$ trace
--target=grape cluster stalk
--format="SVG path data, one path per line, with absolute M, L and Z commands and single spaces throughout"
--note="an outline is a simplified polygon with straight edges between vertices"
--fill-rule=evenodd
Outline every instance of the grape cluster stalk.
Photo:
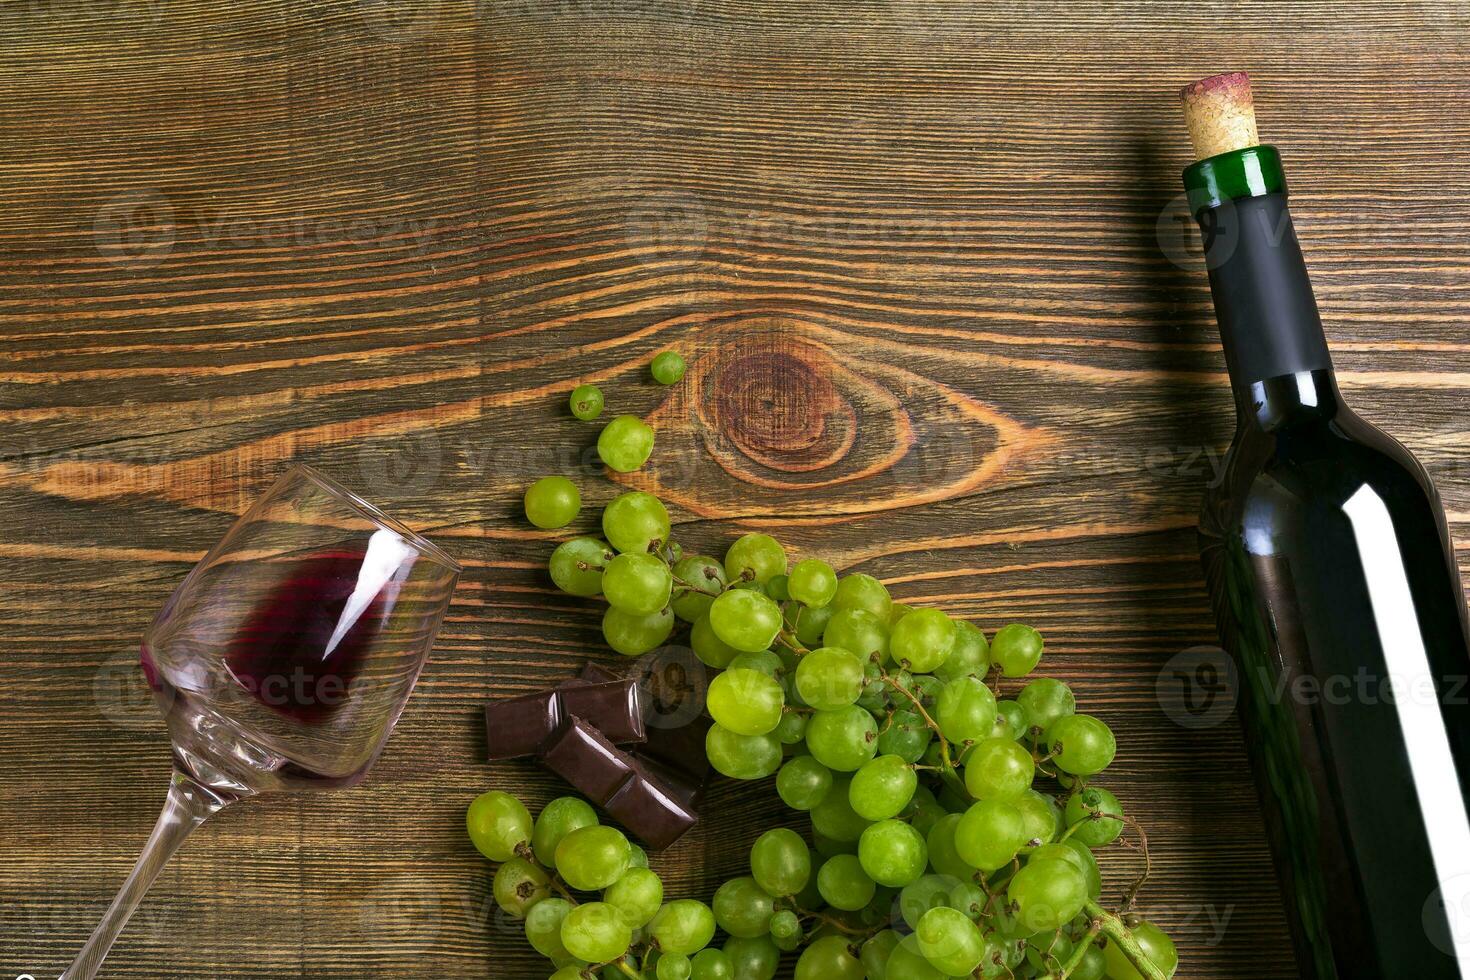
M 840 576 L 829 563 L 809 556 L 792 564 L 780 542 L 764 533 L 745 533 L 722 557 L 683 554 L 662 501 L 634 490 L 613 499 L 602 512 L 602 536 L 566 540 L 550 555 L 550 575 L 561 591 L 607 601 L 601 629 L 608 646 L 629 658 L 655 651 L 684 623 L 695 655 L 709 669 L 707 757 L 716 771 L 737 780 L 773 780 L 784 804 L 807 815 L 809 835 L 782 828 L 761 833 L 751 848 L 749 874 L 721 884 L 710 900 L 668 898 L 645 853 L 576 796 L 553 800 L 535 820 L 519 799 L 491 790 L 469 807 L 469 837 L 485 857 L 499 864 L 492 888 L 498 906 L 525 921 L 526 938 L 551 964 L 550 980 L 773 980 L 784 954 L 797 954 L 796 980 L 1101 980 L 1168 980 L 1179 967 L 1170 937 L 1132 910 L 1150 869 L 1146 834 L 1110 791 L 1095 781 L 1115 759 L 1116 738 L 1104 721 L 1079 711 L 1073 689 L 1058 679 L 1031 676 L 1044 656 L 1044 637 L 1023 623 L 1004 626 L 992 637 L 943 611 L 896 602 L 879 579 L 859 572 Z M 1131 828 L 1145 866 L 1115 908 L 1104 908 L 1097 853 L 1119 842 Z M 603 430 L 599 445 L 613 470 L 646 462 L 653 438 L 625 415 Z M 539 526 L 567 524 L 577 512 L 565 488 L 547 484 L 534 503 Z M 573 414 L 595 401 L 579 388 Z

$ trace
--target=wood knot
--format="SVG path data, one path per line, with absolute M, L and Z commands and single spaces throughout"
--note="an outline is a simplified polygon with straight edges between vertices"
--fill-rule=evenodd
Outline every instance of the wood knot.
M 820 449 L 829 431 L 829 417 L 849 415 L 833 387 L 830 357 L 823 349 L 791 337 L 764 335 L 741 347 L 715 367 L 708 380 L 711 417 L 707 420 L 715 432 L 749 455 L 776 469 L 802 470 L 825 464 L 835 447 Z

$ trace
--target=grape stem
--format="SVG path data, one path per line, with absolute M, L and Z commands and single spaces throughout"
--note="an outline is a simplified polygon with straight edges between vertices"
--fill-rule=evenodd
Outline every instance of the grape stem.
M 866 940 L 881 931 L 883 927 L 867 930 L 854 928 L 844 923 L 838 919 L 820 911 L 809 911 L 793 904 L 793 908 L 801 918 L 819 921 L 849 936 L 860 938 Z
M 1088 931 L 1077 943 L 1068 959 L 1062 966 L 1060 972 L 1043 977 L 1042 980 L 1067 980 L 1081 965 L 1086 955 L 1087 951 L 1091 948 L 1102 929 L 1103 924 L 1099 919 L 1093 918 L 1090 923 Z
M 1064 842 L 1075 834 L 1080 828 L 1093 821 L 1109 819 L 1116 820 L 1132 829 L 1138 834 L 1144 861 L 1144 870 L 1126 891 L 1120 911 L 1127 912 L 1132 908 L 1140 891 L 1152 874 L 1152 867 L 1148 836 L 1141 824 L 1128 815 L 1099 812 L 1089 814 L 1067 828 L 1057 842 Z
M 632 980 L 644 980 L 644 975 L 639 971 L 634 969 L 627 961 L 626 956 L 613 964 L 619 971 Z
M 1109 941 L 1114 942 L 1145 980 L 1169 980 L 1168 975 L 1158 968 L 1142 948 L 1133 934 L 1120 917 L 1103 908 L 1094 901 L 1089 900 L 1085 907 L 1086 911 Z
M 959 776 L 954 765 L 951 744 L 945 737 L 936 721 L 924 706 L 921 699 L 902 685 L 893 675 L 884 671 L 879 675 L 883 681 L 910 701 L 927 726 L 932 730 L 939 744 L 941 764 L 939 769 L 942 780 L 963 799 L 972 799 L 963 781 Z

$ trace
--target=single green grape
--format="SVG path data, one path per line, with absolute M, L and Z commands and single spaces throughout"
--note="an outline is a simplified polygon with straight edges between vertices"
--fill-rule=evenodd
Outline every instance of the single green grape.
M 717 723 L 710 728 L 706 738 L 706 754 L 712 766 L 724 776 L 741 780 L 758 780 L 774 774 L 781 766 L 783 755 L 781 742 L 772 734 L 748 736 L 734 732 Z
M 641 846 L 630 842 L 630 868 L 636 867 L 647 869 L 650 867 L 648 856 L 646 852 Z
M 1025 956 L 1027 963 L 1044 974 L 1054 969 L 1060 969 L 1075 945 L 1063 929 L 1038 934 L 1029 940 Z
M 961 880 L 966 880 L 972 878 L 976 870 L 960 856 L 955 843 L 955 834 L 963 815 L 959 813 L 947 813 L 936 821 L 926 836 L 930 864 L 938 874 Z
M 836 611 L 832 606 L 812 607 L 796 603 L 788 603 L 784 610 L 787 621 L 792 623 L 797 640 L 805 647 L 814 648 L 821 645 L 823 634 Z
M 929 673 L 943 665 L 951 653 L 954 644 L 956 629 L 954 621 L 940 609 L 916 609 L 893 626 L 890 637 L 890 648 L 893 659 L 915 674 Z
M 658 959 L 655 969 L 656 980 L 689 980 L 692 973 L 692 965 L 689 957 L 681 954 L 664 954 Z
M 964 676 L 972 676 L 983 679 L 989 670 L 990 662 L 989 645 L 983 632 L 968 621 L 956 620 L 954 641 L 949 657 L 933 672 L 942 680 L 951 681 Z
M 674 566 L 672 572 L 676 582 L 672 607 L 675 615 L 687 622 L 694 623 L 707 614 L 709 607 L 713 601 L 724 589 L 727 583 L 723 565 L 713 558 L 705 556 L 691 556 L 680 559 Z
M 742 653 L 725 643 L 714 631 L 706 614 L 695 621 L 690 633 L 690 644 L 697 658 L 703 663 L 716 669 L 728 668 Z
M 525 933 L 527 940 L 538 953 L 554 961 L 569 957 L 561 937 L 562 924 L 573 907 L 565 898 L 549 897 L 535 904 L 526 914 Z
M 610 605 L 604 615 L 602 625 L 604 640 L 612 649 L 626 656 L 640 656 L 658 647 L 665 642 L 672 633 L 674 622 L 673 613 L 667 608 L 648 615 L 634 614 Z
M 868 980 L 886 980 L 886 968 L 893 951 L 902 940 L 902 935 L 891 929 L 886 929 L 873 936 L 864 943 L 860 952 L 860 960 L 867 974 Z
M 731 662 L 728 669 L 752 669 L 766 674 L 774 679 L 781 681 L 787 676 L 787 666 L 778 653 L 769 650 L 754 652 L 741 652 Z
M 1030 789 L 1036 773 L 1035 761 L 1030 752 L 1014 740 L 1002 738 L 989 738 L 978 743 L 968 755 L 965 764 L 965 784 L 971 795 L 978 799 L 990 799 L 1014 802 Z
M 1023 707 L 1015 700 L 997 700 L 997 715 L 995 724 L 990 737 L 1006 737 L 1018 740 L 1024 739 L 1030 728 L 1030 722 Z
M 750 669 L 729 669 L 715 677 L 709 686 L 707 696 L 708 711 L 717 723 L 738 735 L 749 736 L 765 735 L 773 731 L 781 721 L 784 704 L 784 693 L 780 684 L 765 673 Z
M 808 716 L 793 711 L 784 713 L 780 722 L 774 732 L 784 746 L 797 746 L 804 742 L 808 725 Z
M 498 906 L 517 918 L 524 918 L 533 906 L 550 896 L 550 885 L 548 876 L 541 868 L 518 856 L 501 864 L 493 878 L 492 892 Z
M 1044 645 L 1042 635 L 1031 627 L 1021 624 L 1010 624 L 998 631 L 991 644 L 990 651 L 992 661 L 1001 667 L 1004 676 L 1013 678 L 1025 676 L 1035 669 L 1042 657 Z
M 910 805 L 904 812 L 904 818 L 908 820 L 915 829 L 926 836 L 936 823 L 949 812 L 948 808 L 937 800 L 928 788 L 920 785 Z
M 1125 815 L 1121 804 L 1113 793 L 1102 787 L 1091 786 L 1072 795 L 1065 804 L 1064 821 L 1068 827 L 1085 820 L 1072 836 L 1090 847 L 1102 847 L 1112 843 L 1121 835 L 1124 824 L 1117 818 Z M 1104 814 L 1112 815 L 1112 818 L 1100 816 Z
M 876 656 L 879 663 L 886 662 L 890 656 L 890 631 L 886 624 L 875 615 L 863 609 L 851 608 L 837 608 L 831 616 L 823 634 L 823 642 L 826 646 L 847 650 L 866 662 Z
M 857 855 L 839 854 L 827 860 L 818 871 L 818 886 L 822 899 L 833 908 L 844 911 L 857 911 L 865 907 L 873 900 L 877 885 L 864 869 Z
M 648 554 L 670 539 L 671 523 L 666 507 L 656 496 L 642 491 L 631 491 L 614 498 L 603 510 L 602 523 L 605 539 L 618 551 L 624 553 Z
M 923 836 L 910 824 L 890 818 L 874 824 L 865 830 L 859 842 L 859 858 L 866 873 L 879 884 L 890 887 L 902 887 L 913 882 L 923 875 L 928 863 L 927 845 Z
M 1063 821 L 1062 810 L 1054 799 L 1033 789 L 1029 789 L 1018 798 L 1012 801 L 1021 812 L 1024 820 L 1026 837 L 1028 842 L 1036 841 L 1044 844 L 1055 840 L 1063 830 Z
M 569 965 L 559 968 L 551 975 L 550 980 L 586 980 L 580 962 L 566 953 L 564 957 L 574 961 Z
M 663 903 L 664 890 L 662 882 L 658 875 L 646 868 L 631 867 L 604 892 L 603 900 L 621 911 L 631 927 L 637 929 L 649 923 L 661 908 Z
M 603 568 L 615 557 L 615 553 L 605 541 L 591 537 L 577 537 L 562 543 L 553 552 L 549 561 L 549 571 L 555 585 L 568 594 L 585 597 L 595 596 L 602 591 Z
M 900 941 L 887 959 L 885 980 L 947 980 L 946 975 L 928 962 L 920 949 L 917 934 L 910 934 Z
M 1007 897 L 1014 904 L 1018 918 L 1030 931 L 1039 932 L 1060 928 L 1080 913 L 1088 897 L 1086 876 L 1073 863 L 1061 860 L 1032 857 L 1011 879 L 1007 889 Z
M 763 533 L 753 532 L 742 536 L 729 547 L 725 557 L 724 566 L 729 581 L 736 582 L 743 580 L 764 584 L 777 575 L 786 573 L 787 562 L 784 549 L 776 539 Z
M 929 963 L 948 976 L 962 977 L 971 974 L 979 965 L 985 950 L 985 942 L 980 930 L 970 918 L 956 909 L 941 906 L 930 910 L 923 915 L 915 929 L 920 952 Z
M 798 755 L 786 762 L 777 774 L 776 786 L 779 797 L 792 809 L 800 811 L 810 811 L 821 803 L 832 789 L 833 779 L 831 771 L 810 755 Z
M 560 797 L 547 804 L 535 822 L 532 838 L 533 850 L 537 861 L 548 868 L 555 868 L 555 852 L 557 846 L 565 836 L 573 831 L 598 824 L 599 820 L 595 809 L 586 801 L 576 797 Z
M 862 693 L 866 683 L 863 664 L 857 655 L 841 648 L 822 647 L 803 656 L 796 672 L 797 688 L 803 700 L 811 707 L 827 711 L 841 709 L 856 702 Z
M 850 609 L 860 609 L 870 613 L 886 624 L 891 608 L 892 600 L 887 588 L 878 579 L 863 573 L 852 573 L 841 578 L 832 602 L 839 610 Z
M 632 940 L 632 930 L 617 909 L 605 903 L 597 902 L 575 906 L 565 918 L 562 927 L 562 941 L 569 954 L 578 959 L 591 963 L 611 962 L 620 958 L 627 952 Z
M 1091 715 L 1065 715 L 1051 725 L 1046 734 L 1046 743 L 1056 766 L 1064 772 L 1078 776 L 1091 776 L 1103 771 L 1113 761 L 1116 751 L 1116 738 L 1106 724 Z
M 744 652 L 759 652 L 768 649 L 780 631 L 783 623 L 780 605 L 762 593 L 746 589 L 730 589 L 714 600 L 708 614 L 710 624 L 718 637 L 729 646 Z
M 871 760 L 856 772 L 850 785 L 850 798 L 854 811 L 864 818 L 875 822 L 897 817 L 911 802 L 918 787 L 918 776 L 912 765 L 896 755 L 884 755 Z
M 654 430 L 641 419 L 633 415 L 623 415 L 615 418 L 603 428 L 597 441 L 598 454 L 603 463 L 615 472 L 624 473 L 636 471 L 644 465 L 651 455 L 655 439 Z
M 814 831 L 822 836 L 839 843 L 855 844 L 871 822 L 863 818 L 852 809 L 850 801 L 851 778 L 846 776 L 839 777 L 834 775 L 831 789 L 819 804 L 812 808 L 811 815 Z
M 692 956 L 705 948 L 713 938 L 716 930 L 716 919 L 711 909 L 701 901 L 685 899 L 671 902 L 662 907 L 650 922 L 648 933 L 663 953 Z
M 467 830 L 472 843 L 490 861 L 501 862 L 510 860 L 521 845 L 530 843 L 533 832 L 533 822 L 527 808 L 516 798 L 500 791 L 490 791 L 478 797 L 468 808 L 466 819 Z
M 827 935 L 815 940 L 803 951 L 796 965 L 794 976 L 795 980 L 865 980 L 866 974 L 862 964 L 851 952 L 851 940 L 841 935 Z
M 802 929 L 800 920 L 794 911 L 787 909 L 781 909 L 776 912 L 771 921 L 770 933 L 773 939 L 779 942 L 800 939 L 802 935 Z
M 983 800 L 968 808 L 955 830 L 955 844 L 960 857 L 969 865 L 985 872 L 995 871 L 1009 863 L 1026 843 L 1024 817 L 1013 804 L 997 800 Z
M 714 915 L 718 925 L 734 938 L 753 938 L 767 936 L 774 911 L 774 900 L 751 876 L 729 880 L 717 890 L 713 902 Z
M 612 606 L 636 615 L 649 615 L 657 613 L 669 604 L 673 581 L 669 566 L 659 558 L 646 554 L 629 553 L 619 555 L 609 562 L 603 573 L 603 590 L 605 598 Z
M 1167 977 L 1172 977 L 1177 969 L 1179 960 L 1175 945 L 1168 935 L 1152 923 L 1143 922 L 1131 929 L 1134 938 L 1142 949 L 1148 961 Z M 1142 975 L 1131 963 L 1116 943 L 1110 943 L 1103 949 L 1107 976 L 1116 980 L 1142 980 Z
M 812 861 L 810 851 L 805 841 L 793 831 L 784 828 L 768 831 L 761 835 L 753 846 L 751 854 L 751 875 L 765 892 L 776 897 L 788 897 L 796 895 L 806 887 L 812 873 Z
M 934 737 L 933 731 L 917 712 L 905 709 L 894 711 L 891 719 L 880 733 L 877 752 L 881 755 L 895 755 L 909 763 L 919 763 Z
M 556 867 L 562 879 L 572 888 L 581 891 L 600 891 L 611 886 L 627 872 L 631 859 L 630 843 L 622 832 L 607 826 L 592 826 L 575 830 L 563 837 L 556 849 Z
M 1045 730 L 1062 717 L 1074 714 L 1076 710 L 1076 699 L 1070 687 L 1061 681 L 1050 678 L 1039 678 L 1026 685 L 1017 696 L 1018 703 L 1024 708 L 1030 723 Z
M 1094 944 L 1087 949 L 1080 964 L 1075 968 L 1069 976 L 1069 980 L 1105 980 L 1107 968 L 1105 953 Z
M 779 603 L 784 603 L 790 600 L 789 585 L 789 576 L 782 574 L 777 574 L 764 584 L 764 592 Z
M 525 492 L 523 501 L 525 515 L 532 524 L 541 529 L 554 529 L 564 527 L 577 517 L 581 506 L 581 497 L 577 486 L 565 476 L 550 476 L 534 481 Z
M 838 580 L 835 572 L 831 565 L 818 559 L 806 559 L 797 563 L 791 570 L 788 581 L 788 590 L 791 597 L 809 607 L 826 607 L 834 600 L 838 587 Z
M 573 415 L 580 420 L 587 421 L 594 420 L 602 414 L 605 400 L 603 392 L 594 384 L 582 384 L 573 389 L 569 398 L 569 407 Z
M 673 350 L 666 350 L 655 356 L 651 363 L 651 374 L 658 383 L 664 385 L 673 385 L 682 379 L 686 370 L 686 363 L 683 357 Z
M 735 980 L 734 967 L 728 954 L 719 949 L 703 949 L 692 958 L 691 980 Z
M 911 929 L 915 929 L 925 914 L 932 909 L 946 906 L 951 892 L 959 883 L 958 879 L 938 874 L 927 874 L 904 887 L 900 892 L 898 899 L 898 912 L 905 924 Z
M 878 732 L 876 721 L 869 712 L 855 705 L 831 711 L 818 711 L 808 723 L 807 746 L 813 756 L 824 765 L 837 772 L 854 772 L 876 755 Z
M 734 980 L 773 980 L 780 964 L 781 952 L 768 935 L 750 939 L 731 937 L 722 949 L 731 962 Z
M 944 737 L 953 743 L 977 742 L 988 738 L 994 729 L 998 709 L 994 695 L 984 682 L 975 676 L 965 675 L 948 682 L 938 693 L 934 715 Z
M 949 894 L 948 905 L 964 914 L 973 921 L 978 922 L 988 914 L 989 896 L 971 877 L 967 880 L 962 880 Z
M 1060 860 L 1073 865 L 1082 874 L 1087 887 L 1087 896 L 1094 899 L 1101 890 L 1100 869 L 1095 857 L 1089 848 L 1070 838 L 1067 842 L 1044 844 L 1033 849 L 1027 856 L 1028 861 Z

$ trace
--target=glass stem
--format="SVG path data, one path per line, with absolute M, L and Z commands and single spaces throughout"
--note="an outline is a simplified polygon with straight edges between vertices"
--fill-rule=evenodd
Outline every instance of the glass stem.
M 236 798 L 221 795 L 175 769 L 165 804 L 153 832 L 132 872 L 103 918 L 76 959 L 59 980 L 93 980 L 116 939 L 166 864 L 193 831 Z

